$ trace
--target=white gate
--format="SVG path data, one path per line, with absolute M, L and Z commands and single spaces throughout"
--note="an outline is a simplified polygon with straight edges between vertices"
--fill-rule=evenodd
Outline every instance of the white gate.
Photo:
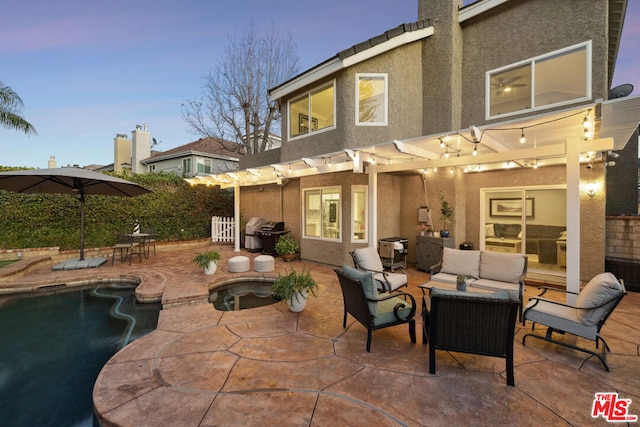
M 235 225 L 234 218 L 230 217 L 221 217 L 214 216 L 212 219 L 212 242 L 235 242 Z

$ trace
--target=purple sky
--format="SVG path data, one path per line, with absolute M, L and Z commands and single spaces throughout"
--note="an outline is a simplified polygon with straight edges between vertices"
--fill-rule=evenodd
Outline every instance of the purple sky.
M 38 135 L 30 137 L 0 127 L 0 165 L 46 167 L 50 155 L 55 156 L 59 166 L 71 164 L 107 164 L 113 162 L 113 138 L 119 133 L 130 135 L 136 125 L 146 123 L 153 137 L 162 142 L 157 148 L 165 151 L 198 138 L 188 133 L 181 116 L 181 103 L 199 95 L 203 73 L 212 68 L 226 46 L 228 34 L 240 34 L 252 19 L 260 26 L 275 25 L 292 33 L 300 54 L 302 69 L 306 69 L 334 56 L 337 52 L 403 23 L 415 21 L 417 17 L 417 0 L 273 0 L 239 0 L 227 2 L 204 0 L 115 0 L 103 1 L 71 0 L 0 0 L 0 79 L 14 89 L 25 102 L 24 116 L 38 129 Z M 640 89 L 640 27 L 629 24 L 640 20 L 640 1 L 632 0 L 629 5 L 613 84 L 633 83 L 636 95 Z

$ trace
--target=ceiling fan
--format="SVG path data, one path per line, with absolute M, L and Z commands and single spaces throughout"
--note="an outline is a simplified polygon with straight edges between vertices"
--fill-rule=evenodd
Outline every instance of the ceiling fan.
M 523 77 L 521 76 L 512 76 L 514 77 L 507 78 L 501 77 L 496 79 L 496 83 L 492 83 L 492 87 L 496 88 L 496 94 L 500 95 L 504 92 L 510 92 L 513 88 L 520 87 L 524 87 L 528 85 L 525 83 L 514 83 Z

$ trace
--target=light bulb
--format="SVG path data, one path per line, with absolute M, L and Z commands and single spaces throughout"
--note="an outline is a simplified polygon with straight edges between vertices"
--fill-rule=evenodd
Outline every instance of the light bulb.
M 522 144 L 523 144 L 527 141 L 526 140 L 524 133 L 524 129 L 521 129 L 521 134 L 519 142 Z

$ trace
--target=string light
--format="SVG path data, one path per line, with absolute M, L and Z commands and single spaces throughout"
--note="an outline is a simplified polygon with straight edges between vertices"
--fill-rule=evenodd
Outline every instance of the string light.
M 474 146 L 474 149 L 472 153 L 473 156 L 477 156 L 477 142 Z
M 521 134 L 519 142 L 522 144 L 523 144 L 527 141 L 526 140 L 524 133 L 524 128 L 521 128 Z

